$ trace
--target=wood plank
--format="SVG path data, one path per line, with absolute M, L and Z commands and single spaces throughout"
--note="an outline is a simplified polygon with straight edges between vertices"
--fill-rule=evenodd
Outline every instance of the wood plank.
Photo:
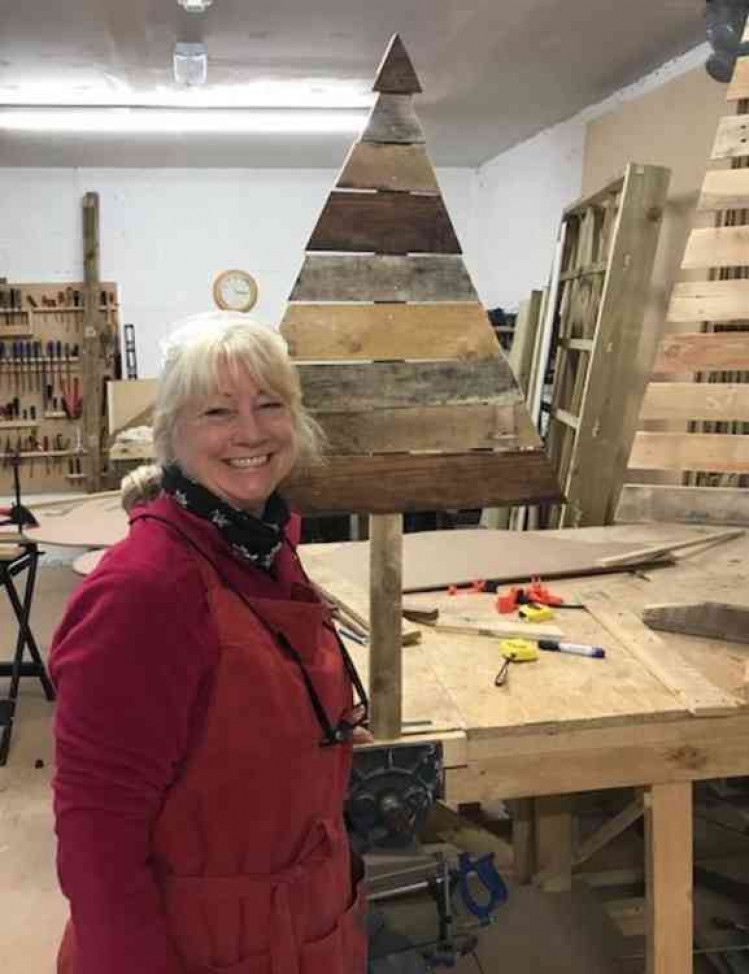
M 572 886 L 572 875 L 571 871 L 573 854 L 572 845 L 573 834 L 571 800 L 568 796 L 542 796 L 534 800 L 536 848 L 536 863 L 538 871 L 534 882 L 545 892 L 568 892 Z
M 439 304 L 369 304 L 341 305 L 296 303 L 288 305 L 279 330 L 288 343 L 290 356 L 298 360 L 371 359 L 418 358 L 445 359 L 486 357 L 499 354 L 500 347 L 481 303 L 448 302 Z
M 648 557 L 668 556 L 676 552 L 696 547 L 711 546 L 744 536 L 744 531 L 740 529 L 734 529 L 725 531 L 701 534 L 693 538 L 636 548 L 625 554 L 604 557 L 599 560 L 603 567 L 612 567 L 625 566 Z
M 692 887 L 693 855 L 692 785 L 688 783 L 653 784 L 646 795 L 646 884 L 649 921 L 649 932 L 647 952 L 647 974 L 691 974 L 693 967 L 693 922 Z
M 139 379 L 141 380 L 109 381 L 107 385 L 108 426 L 110 435 L 114 436 L 121 430 L 137 425 L 134 421 L 148 408 L 152 411 L 156 395 L 157 379 Z
M 384 143 L 425 143 L 425 137 L 419 120 L 414 108 L 412 96 L 399 94 L 380 94 L 373 108 L 361 137 L 361 142 Z
M 705 321 L 720 322 L 736 322 L 749 320 L 749 280 L 741 279 L 695 282 L 681 282 L 674 284 L 667 316 L 667 321 L 680 323 Z M 730 172 L 749 173 L 749 169 L 743 169 Z
M 732 79 L 727 92 L 727 100 L 730 102 L 738 101 L 749 98 L 749 57 L 739 57 L 736 62 Z
M 692 230 L 688 239 L 682 263 L 683 269 L 700 269 L 724 267 L 736 267 L 749 265 L 749 225 L 717 228 L 696 228 Z
M 526 885 L 530 883 L 535 869 L 536 856 L 535 849 L 535 817 L 534 800 L 530 798 L 521 798 L 513 801 L 511 806 L 512 826 L 513 874 L 517 885 Z
M 729 713 L 740 707 L 741 701 L 710 683 L 702 674 L 692 667 L 676 649 L 651 632 L 637 616 L 602 592 L 592 590 L 581 593 L 587 611 L 620 643 L 695 716 L 705 717 Z
M 733 168 L 721 170 L 708 170 L 704 179 L 700 196 L 698 200 L 697 209 L 701 211 L 720 211 L 745 208 L 749 207 L 749 168 Z
M 630 457 L 630 468 L 635 469 L 694 471 L 729 473 L 749 473 L 749 435 L 637 432 Z
M 375 409 L 388 409 L 461 403 L 516 402 L 521 397 L 514 378 L 505 357 L 494 356 L 476 360 L 412 361 L 373 362 L 365 364 L 344 362 L 334 363 L 301 363 L 297 365 L 305 406 L 312 411 L 343 413 L 360 412 Z
M 402 192 L 440 193 L 434 170 L 422 144 L 391 144 L 358 142 L 353 145 L 336 184 L 339 188 L 349 189 L 386 190 Z
M 722 371 L 731 371 L 749 369 L 749 332 L 737 332 L 668 334 L 663 337 L 653 366 L 653 372 L 659 374 Z
M 640 420 L 705 421 L 749 421 L 749 384 L 677 382 L 651 382 L 646 391 L 640 415 Z
M 308 251 L 366 252 L 370 251 L 383 254 L 432 253 L 461 254 L 461 249 L 444 202 L 440 196 L 415 195 L 386 192 L 365 193 L 350 191 L 333 191 L 329 196 L 307 246 Z
M 282 492 L 297 509 L 304 514 L 341 512 L 352 513 L 392 513 L 398 511 L 430 511 L 508 505 L 527 502 L 553 502 L 561 498 L 546 456 L 539 451 L 501 452 L 475 451 L 464 455 L 410 454 L 331 458 L 321 468 L 295 475 L 284 485 Z
M 379 301 L 430 302 L 478 302 L 478 297 L 461 256 L 448 255 L 374 256 L 326 256 L 310 254 L 306 257 L 290 297 L 291 302 Z
M 639 794 L 635 799 L 597 829 L 575 848 L 574 865 L 578 866 L 585 862 L 621 834 L 643 815 L 644 810 L 642 798 Z
M 102 356 L 105 345 L 105 322 L 100 305 L 100 241 L 99 196 L 97 192 L 86 192 L 82 202 L 84 285 L 83 300 L 84 316 L 81 349 L 81 378 L 83 402 L 82 426 L 83 434 L 83 447 L 87 454 L 85 466 L 87 492 L 98 492 L 101 486 L 102 468 L 102 405 L 104 382 Z
M 532 425 L 518 391 L 518 402 L 504 405 L 489 404 L 382 409 L 352 413 L 313 412 L 314 417 L 323 428 L 327 439 L 329 452 L 334 455 L 431 451 L 462 452 L 467 450 L 501 448 L 511 450 L 541 448 L 540 438 Z
M 401 514 L 389 514 L 370 517 L 370 669 L 371 729 L 376 739 L 390 739 L 400 735 L 402 724 L 402 650 L 401 645 L 402 557 L 403 518 Z
M 712 160 L 730 159 L 749 155 L 749 116 L 742 114 L 722 117 L 719 121 L 715 140 L 711 156 Z
M 696 604 L 666 604 L 647 606 L 642 613 L 643 622 L 652 629 L 719 640 L 749 644 L 749 606 L 704 601 Z
M 529 298 L 521 303 L 516 319 L 509 359 L 511 367 L 523 392 L 527 392 L 532 368 L 532 360 L 538 331 L 540 323 L 544 294 L 543 290 L 533 290 Z
M 624 488 L 616 519 L 623 522 L 675 522 L 719 524 L 749 524 L 749 488 L 692 487 L 657 485 L 627 484 Z
M 408 53 L 399 35 L 395 34 L 392 38 L 377 72 L 373 88 L 377 92 L 412 94 L 420 93 L 422 89 Z

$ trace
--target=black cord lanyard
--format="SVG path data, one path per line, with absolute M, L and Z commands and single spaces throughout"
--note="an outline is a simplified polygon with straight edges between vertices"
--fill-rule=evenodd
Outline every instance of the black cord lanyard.
M 178 534 L 184 542 L 208 562 L 214 570 L 222 584 L 239 598 L 277 643 L 296 663 L 302 676 L 309 699 L 323 734 L 322 746 L 332 746 L 350 740 L 355 726 L 366 723 L 368 712 L 368 703 L 367 696 L 353 662 L 335 627 L 327 622 L 323 623 L 334 635 L 346 672 L 355 688 L 363 711 L 362 719 L 352 723 L 344 719 L 340 720 L 336 726 L 332 725 L 313 683 L 309 673 L 299 653 L 283 632 L 272 627 L 252 605 L 242 592 L 227 579 L 213 559 L 185 532 L 166 518 L 151 514 L 140 514 L 130 519 L 131 524 L 139 520 L 150 520 L 160 522 Z M 293 547 L 292 552 L 305 580 L 310 582 Z

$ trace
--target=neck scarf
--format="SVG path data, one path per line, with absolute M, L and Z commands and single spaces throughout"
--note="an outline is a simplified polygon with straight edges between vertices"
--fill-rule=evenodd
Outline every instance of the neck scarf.
M 228 503 L 185 474 L 175 463 L 164 468 L 162 488 L 184 509 L 214 524 L 219 533 L 239 557 L 270 573 L 275 557 L 282 545 L 284 528 L 290 517 L 288 506 L 278 494 L 272 494 L 266 503 L 261 519 Z

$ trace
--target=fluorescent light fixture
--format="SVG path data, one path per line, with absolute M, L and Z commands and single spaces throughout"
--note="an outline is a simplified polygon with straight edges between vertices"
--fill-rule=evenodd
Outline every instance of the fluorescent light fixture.
M 189 12 L 201 13 L 208 9 L 212 4 L 214 0 L 178 0 L 179 5 Z
M 175 82 L 182 85 L 189 86 L 201 85 L 205 84 L 207 77 L 207 50 L 204 43 L 176 42 L 173 54 L 173 73 Z
M 308 133 L 354 133 L 360 131 L 366 120 L 366 112 L 342 110 L 260 110 L 226 109 L 195 110 L 191 109 L 123 108 L 6 108 L 0 108 L 0 130 L 22 132 L 49 133 L 158 134 L 172 133 L 179 134 L 201 133 L 214 134 L 275 133 L 301 134 Z

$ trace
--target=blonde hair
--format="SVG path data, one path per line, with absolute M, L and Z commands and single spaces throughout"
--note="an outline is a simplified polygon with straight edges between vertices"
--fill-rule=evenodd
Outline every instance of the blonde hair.
M 296 447 L 295 470 L 321 463 L 325 437 L 320 427 L 304 408 L 299 377 L 288 355 L 284 339 L 272 329 L 235 312 L 211 312 L 190 317 L 179 323 L 163 344 L 164 359 L 158 384 L 153 423 L 153 440 L 157 466 L 138 468 L 125 477 L 121 486 L 122 503 L 132 506 L 157 495 L 161 480 L 160 470 L 175 460 L 174 435 L 180 411 L 188 401 L 210 395 L 218 389 L 220 369 L 228 368 L 231 374 L 244 368 L 257 383 L 284 402 L 290 412 Z

